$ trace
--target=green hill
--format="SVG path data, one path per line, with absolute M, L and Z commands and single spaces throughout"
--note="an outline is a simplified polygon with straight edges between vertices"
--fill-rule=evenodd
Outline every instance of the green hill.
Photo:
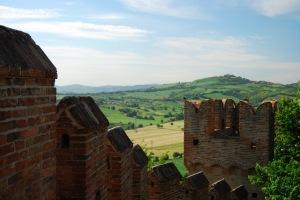
M 201 79 L 190 82 L 156 85 L 150 88 L 142 90 L 116 92 L 108 93 L 94 93 L 89 95 L 93 97 L 106 115 L 107 115 L 111 125 L 122 125 L 124 128 L 129 129 L 151 125 L 158 125 L 167 122 L 179 120 L 183 119 L 182 104 L 183 98 L 192 99 L 225 98 L 231 98 L 237 101 L 239 100 L 246 99 L 250 101 L 250 103 L 256 106 L 264 100 L 271 99 L 277 99 L 283 96 L 294 98 L 297 90 L 296 84 L 291 84 L 287 85 L 262 81 L 252 81 L 244 78 L 231 75 L 223 75 L 225 76 L 220 76 Z M 63 97 L 60 94 L 58 98 Z

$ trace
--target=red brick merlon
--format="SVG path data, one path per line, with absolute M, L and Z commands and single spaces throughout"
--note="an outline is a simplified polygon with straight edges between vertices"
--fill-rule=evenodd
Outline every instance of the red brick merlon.
M 208 180 L 202 171 L 199 172 L 191 175 L 189 175 L 186 179 L 186 185 L 190 188 L 197 190 L 199 189 L 208 188 L 209 184 L 209 181 Z
M 152 171 L 149 174 L 149 187 L 148 185 L 149 199 L 152 200 L 163 200 L 178 199 L 182 199 L 183 197 L 183 188 L 181 183 L 182 177 L 178 170 L 174 164 L 174 163 L 171 162 L 153 167 Z
M 0 76 L 4 76 L 7 77 L 11 76 L 18 77 L 40 77 L 57 78 L 57 72 L 55 67 L 46 55 L 38 45 L 34 42 L 29 34 L 0 25 Z
M 245 186 L 243 185 L 241 185 L 235 188 L 231 191 L 233 200 L 247 200 L 248 198 L 248 192 Z
M 186 178 L 184 183 L 185 187 L 185 200 L 197 200 L 199 199 L 204 200 L 208 200 L 209 198 L 209 191 L 208 193 L 209 187 L 209 182 L 207 178 L 203 172 L 201 171 L 194 174 L 190 175 Z
M 109 124 L 108 120 L 105 116 L 91 97 L 65 97 L 59 102 L 58 107 L 58 117 L 61 112 L 67 110 L 69 114 L 72 118 L 75 125 L 78 125 L 85 128 L 96 129 L 103 128 L 107 128 Z
M 160 182 L 168 181 L 173 180 L 181 180 L 182 177 L 176 166 L 175 167 L 174 163 L 170 162 L 171 163 L 168 163 L 160 165 L 153 167 L 153 175 L 157 177 Z
M 146 154 L 141 147 L 137 144 L 136 146 L 135 144 L 132 150 L 133 150 L 133 159 L 137 165 L 138 164 L 141 167 L 143 167 L 147 165 L 148 163 L 148 158 Z
M 231 198 L 231 188 L 229 184 L 224 180 L 226 179 L 222 179 L 216 182 L 211 185 L 210 194 L 210 195 L 214 197 L 214 199 L 219 200 L 230 200 Z
M 107 136 L 109 140 L 115 149 L 120 152 L 120 153 L 125 151 L 127 149 L 132 149 L 133 145 L 132 141 L 129 138 L 125 132 L 122 127 L 115 127 L 110 129 L 109 128 Z

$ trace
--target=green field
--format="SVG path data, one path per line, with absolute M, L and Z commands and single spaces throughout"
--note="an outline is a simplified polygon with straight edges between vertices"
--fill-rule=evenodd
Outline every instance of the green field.
M 167 123 L 163 124 L 163 127 L 159 128 L 156 126 L 148 126 L 143 128 L 139 128 L 134 130 L 128 130 L 127 133 L 129 137 L 134 143 L 139 144 L 146 147 L 148 151 L 152 151 L 156 155 L 160 155 L 164 153 L 168 153 L 171 157 L 174 152 L 178 152 L 183 153 L 183 121 L 175 121 L 172 126 L 171 123 Z
M 101 109 L 108 118 L 109 121 L 111 126 L 119 125 L 124 127 L 126 129 L 141 128 L 145 126 L 148 126 L 160 124 L 165 122 L 166 121 L 170 121 L 169 119 L 165 118 L 164 113 L 160 112 L 153 112 L 146 110 L 146 111 L 142 108 L 136 109 L 132 109 L 130 110 L 134 110 L 140 114 L 144 118 L 140 118 L 132 116 L 128 116 L 123 112 L 119 110 L 120 108 L 121 110 L 122 106 L 115 106 L 113 110 L 112 107 L 107 107 L 103 106 L 105 107 L 101 107 Z M 133 128 L 127 126 L 134 124 Z M 148 116 L 152 116 L 154 118 L 150 118 L 149 120 Z

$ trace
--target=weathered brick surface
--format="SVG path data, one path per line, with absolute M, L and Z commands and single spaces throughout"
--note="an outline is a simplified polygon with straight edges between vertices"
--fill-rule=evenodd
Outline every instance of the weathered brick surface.
M 266 102 L 262 104 L 256 109 L 247 103 L 242 101 L 236 104 L 231 100 L 219 101 L 221 100 L 208 100 L 195 102 L 189 101 L 185 101 L 185 119 L 184 142 L 184 163 L 191 174 L 200 170 L 205 172 L 210 182 L 213 182 L 224 177 L 232 187 L 236 187 L 242 184 L 246 186 L 250 194 L 257 193 L 258 195 L 257 199 L 263 199 L 262 195 L 260 191 L 249 183 L 247 177 L 249 173 L 257 163 L 265 164 L 272 156 L 272 140 L 274 121 L 274 102 Z
M 198 199 L 205 200 L 210 200 L 209 191 L 209 182 L 203 172 L 197 172 L 197 173 L 190 175 L 185 179 L 184 188 L 185 189 L 184 194 L 184 199 L 187 200 L 200 200 Z
M 54 127 L 56 107 L 56 91 L 54 87 L 54 83 L 56 76 L 56 69 L 47 57 L 42 51 L 27 34 L 0 26 L 0 125 L 0 199 L 18 200 L 21 199 L 37 199 L 46 200 L 55 199 L 56 184 L 55 167 L 56 169 L 55 154 L 55 132 Z
M 248 200 L 248 192 L 246 188 L 244 187 L 246 186 L 241 185 L 235 188 L 231 191 L 232 200 Z
M 180 200 L 184 198 L 183 189 L 183 187 L 180 182 L 182 177 L 181 176 L 178 170 L 174 164 L 172 163 L 166 163 L 166 164 L 155 166 L 149 174 L 149 187 L 148 185 L 149 199 L 152 200 Z
M 107 155 L 106 153 L 107 159 L 108 173 L 107 177 L 108 183 L 108 200 L 125 200 L 132 199 L 133 171 L 132 160 L 132 150 L 133 144 L 126 134 L 124 130 L 120 127 L 116 127 L 109 130 L 107 136 Z
M 66 97 L 59 102 L 58 109 L 58 116 L 56 124 L 57 144 L 57 199 L 106 199 L 107 188 L 105 177 L 106 179 L 106 151 L 105 138 L 108 125 L 108 121 L 92 99 L 87 97 Z
M 132 150 L 133 154 L 133 158 L 132 163 L 133 167 L 132 184 L 132 199 L 135 200 L 143 200 L 148 199 L 148 179 L 147 168 L 148 160 L 147 156 L 140 146 L 139 145 L 135 145 Z
M 222 179 L 214 183 L 210 186 L 210 198 L 214 200 L 231 200 L 231 188 L 227 182 L 226 183 L 225 179 Z
M 185 102 L 185 126 L 184 145 L 185 163 L 191 175 L 184 180 L 173 163 L 156 166 L 147 173 L 147 156 L 140 146 L 134 145 L 121 127 L 116 127 L 107 131 L 108 121 L 91 97 L 66 97 L 56 106 L 56 91 L 54 84 L 57 76 L 55 67 L 40 48 L 34 42 L 28 34 L 0 26 L 0 183 L 0 199 L 7 200 L 51 200 L 58 199 L 115 200 L 146 199 L 159 200 L 204 199 L 241 200 L 248 199 L 248 189 L 252 197 L 258 195 L 257 199 L 262 199 L 261 193 L 247 182 L 247 176 L 257 162 L 265 164 L 272 155 L 272 141 L 274 104 L 270 102 L 264 103 L 256 110 L 244 101 L 236 105 L 232 100 L 223 101 L 217 100 L 211 100 L 199 102 Z M 224 178 L 236 189 L 231 190 Z M 209 188 L 209 181 L 214 182 Z

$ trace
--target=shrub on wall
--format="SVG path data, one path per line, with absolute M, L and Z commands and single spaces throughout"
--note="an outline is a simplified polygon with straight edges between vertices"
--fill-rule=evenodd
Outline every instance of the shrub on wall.
M 300 93 L 298 88 L 298 98 L 293 100 L 285 99 L 281 99 L 278 103 L 278 108 L 275 117 L 275 127 L 274 150 L 274 160 L 265 166 L 256 165 L 256 175 L 250 176 L 250 181 L 254 184 L 262 188 L 262 190 L 267 200 L 296 200 L 300 199 L 300 105 L 299 101 Z

